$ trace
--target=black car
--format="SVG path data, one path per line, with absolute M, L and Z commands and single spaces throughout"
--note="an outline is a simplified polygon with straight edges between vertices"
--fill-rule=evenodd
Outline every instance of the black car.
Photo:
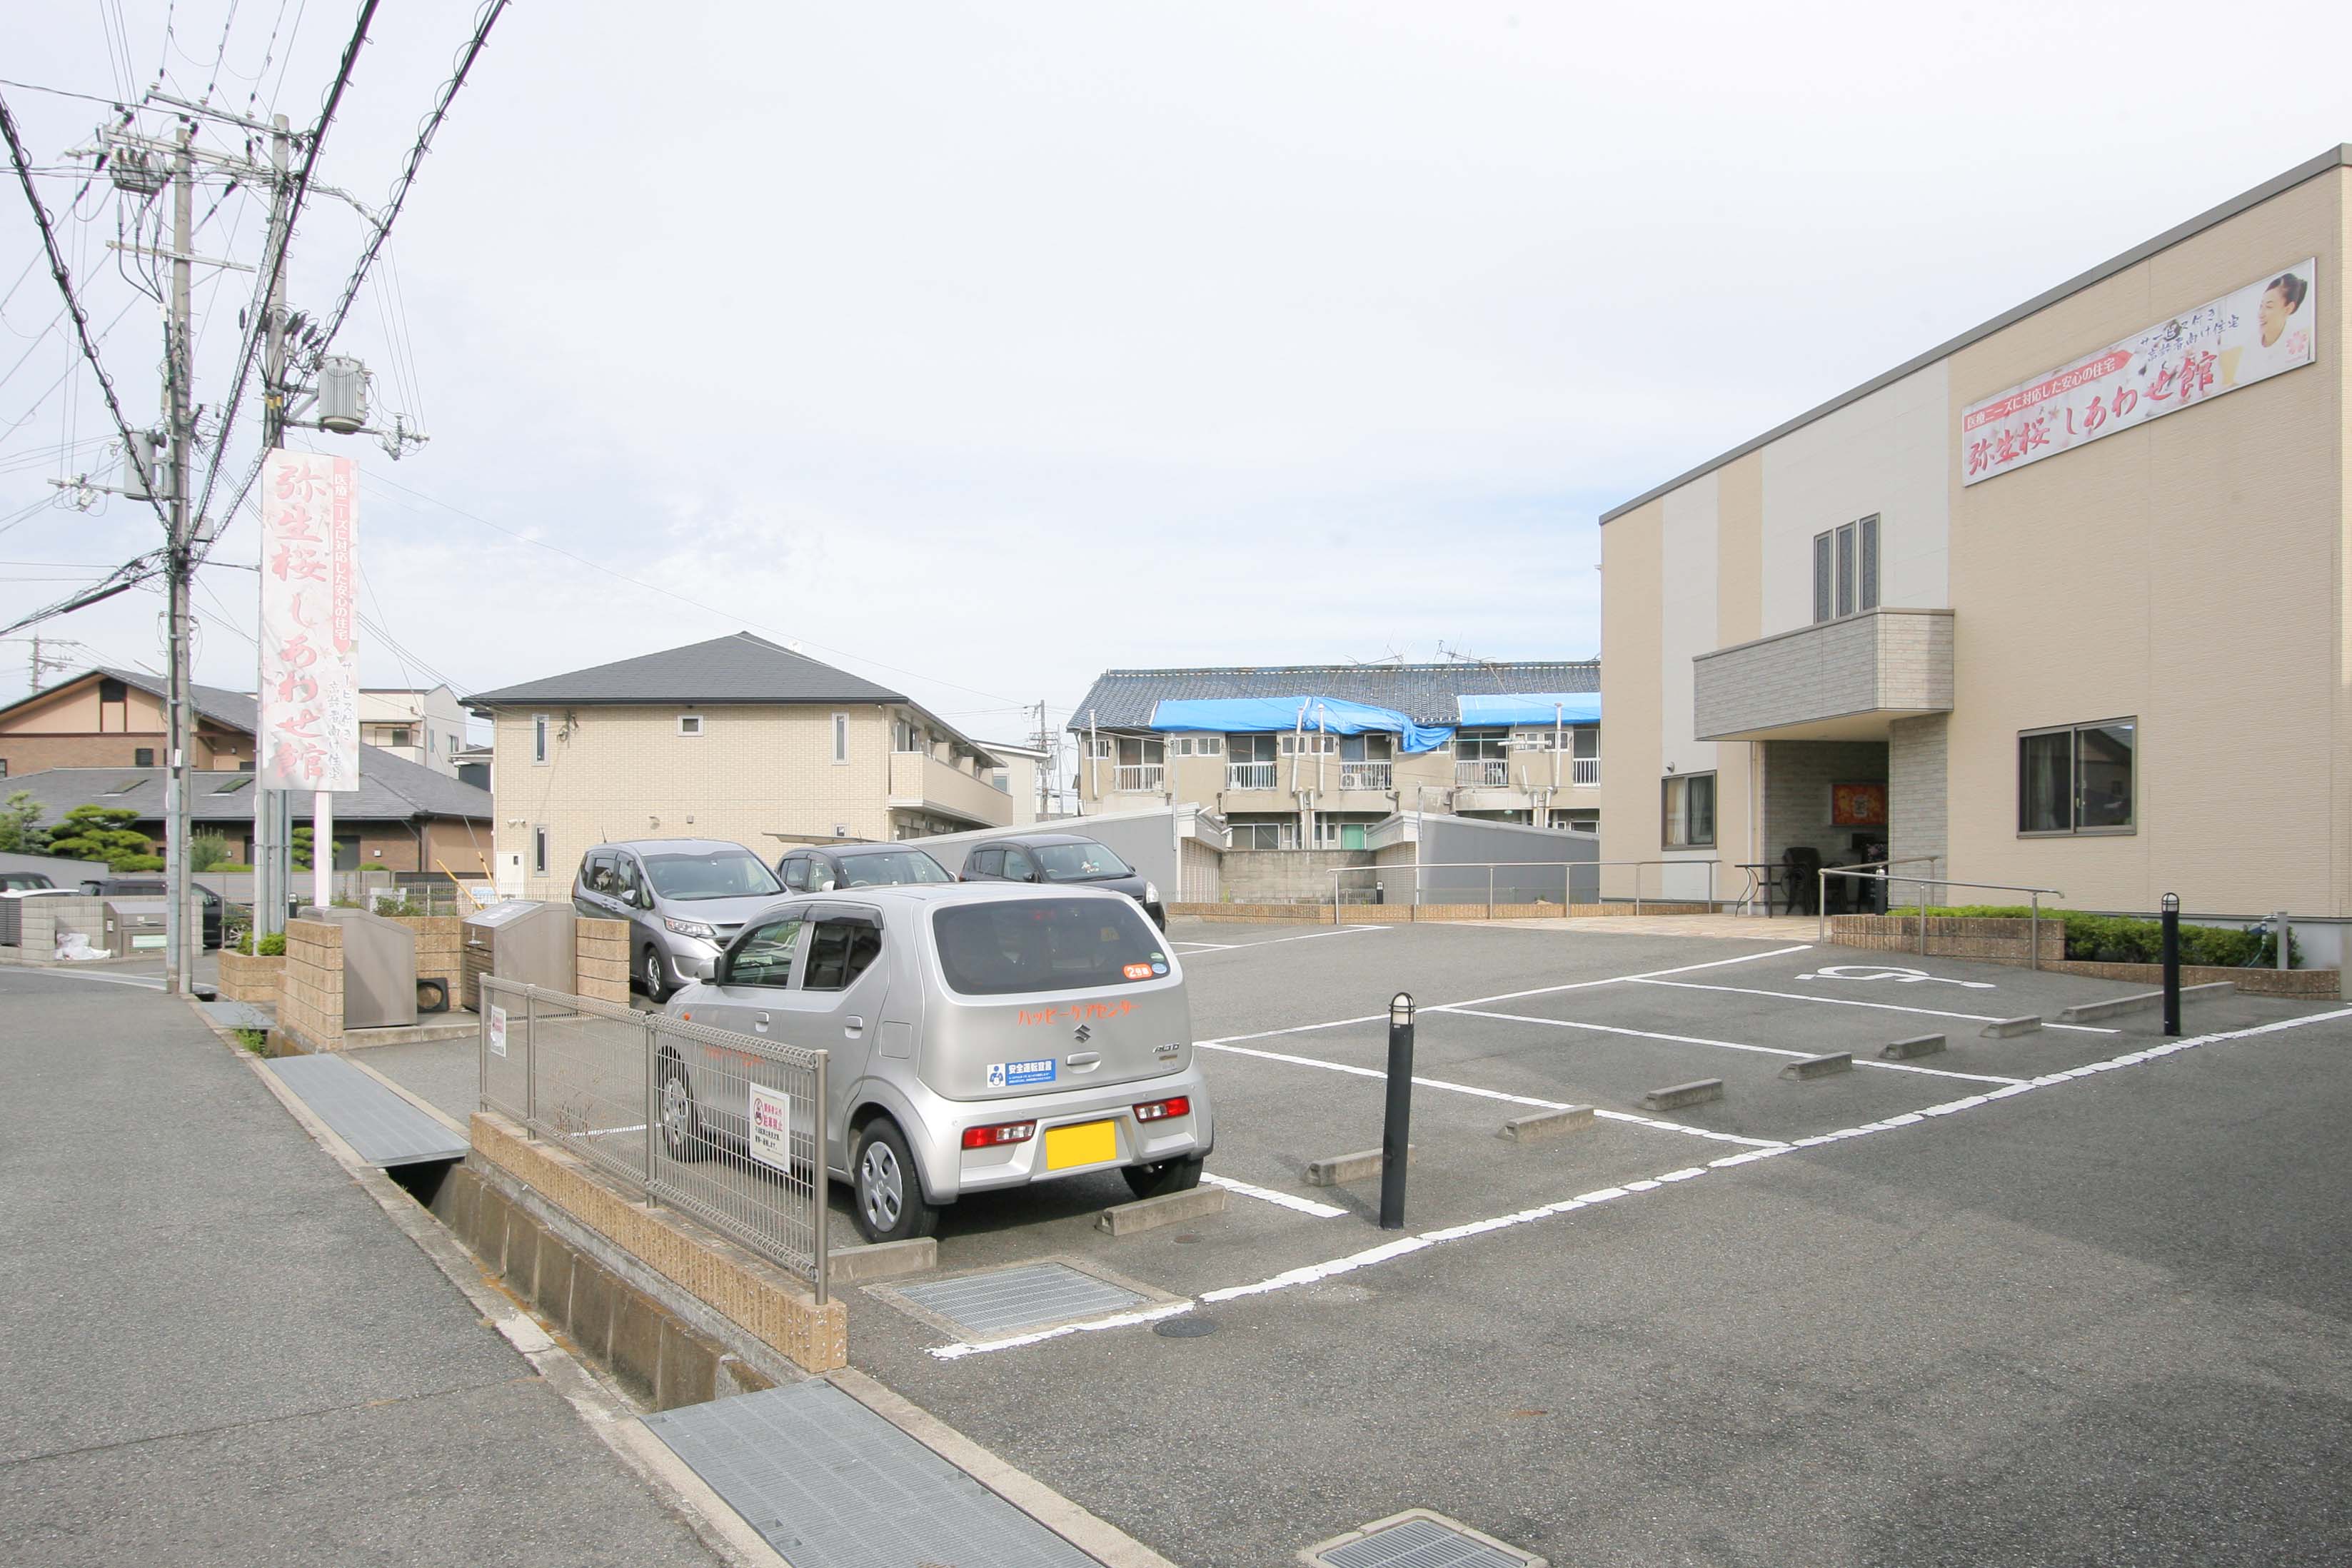
M 168 885 L 160 878 L 115 878 L 84 879 L 79 889 L 86 895 L 107 899 L 168 899 Z M 224 942 L 225 901 L 217 892 L 199 883 L 194 885 L 203 902 L 202 931 L 203 944 L 206 949 L 218 949 Z
M 1081 836 L 1061 833 L 1034 833 L 991 840 L 972 847 L 967 857 L 960 880 L 968 882 L 994 881 L 1086 885 L 1123 892 L 1136 899 L 1157 927 L 1164 931 L 1167 915 L 1158 889 L 1106 846 Z
M 776 871 L 785 889 L 793 892 L 820 892 L 855 887 L 914 884 L 950 884 L 955 880 L 929 851 L 899 843 L 858 843 L 802 847 L 788 852 L 777 863 Z

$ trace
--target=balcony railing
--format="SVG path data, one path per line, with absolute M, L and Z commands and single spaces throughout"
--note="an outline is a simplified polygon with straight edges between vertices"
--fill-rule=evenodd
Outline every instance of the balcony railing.
M 1600 759 L 1596 757 L 1577 757 L 1572 760 L 1571 784 L 1578 786 L 1596 786 L 1600 782 Z
M 1392 763 L 1386 762 L 1368 762 L 1341 764 L 1339 788 L 1343 791 L 1387 791 L 1391 787 Z
M 1275 762 L 1255 762 L 1251 763 L 1229 763 L 1227 788 L 1231 790 L 1273 790 L 1278 788 L 1279 763 Z
M 1161 792 L 1164 788 L 1165 766 L 1161 763 L 1118 764 L 1114 771 L 1114 790 L 1119 792 Z
M 1458 759 L 1455 765 L 1455 784 L 1462 787 L 1507 787 L 1510 782 L 1509 762 L 1506 759 Z

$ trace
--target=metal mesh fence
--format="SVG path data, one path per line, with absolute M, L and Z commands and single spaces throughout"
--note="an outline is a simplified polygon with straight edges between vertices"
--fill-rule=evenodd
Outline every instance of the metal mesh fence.
M 674 1206 L 812 1281 L 819 1302 L 826 1299 L 827 1201 L 824 1163 L 826 1054 L 605 1003 L 484 977 L 480 1062 L 481 1103 L 520 1122 L 531 1135 L 562 1146 L 644 1199 Z

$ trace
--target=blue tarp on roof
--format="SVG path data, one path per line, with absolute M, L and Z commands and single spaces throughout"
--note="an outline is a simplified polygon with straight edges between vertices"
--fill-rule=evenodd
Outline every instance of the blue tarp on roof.
M 1434 751 L 1452 740 L 1452 727 L 1418 725 L 1403 712 L 1333 698 L 1302 694 L 1277 698 L 1194 699 L 1162 700 L 1156 703 L 1149 728 L 1161 731 L 1280 732 L 1301 729 L 1343 735 L 1386 731 L 1400 736 L 1401 749 L 1408 754 Z
M 1456 700 L 1461 723 L 1472 726 L 1549 725 L 1558 721 L 1568 723 L 1597 723 L 1601 717 L 1601 694 L 1594 692 L 1519 693 L 1488 695 L 1460 695 Z

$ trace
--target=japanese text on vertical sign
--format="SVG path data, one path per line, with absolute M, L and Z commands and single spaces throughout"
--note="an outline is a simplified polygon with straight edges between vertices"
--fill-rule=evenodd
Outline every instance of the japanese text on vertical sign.
M 350 791 L 358 788 L 357 647 L 355 625 L 357 474 L 352 459 L 275 449 L 268 458 L 262 488 L 261 635 L 257 782 L 265 790 Z

